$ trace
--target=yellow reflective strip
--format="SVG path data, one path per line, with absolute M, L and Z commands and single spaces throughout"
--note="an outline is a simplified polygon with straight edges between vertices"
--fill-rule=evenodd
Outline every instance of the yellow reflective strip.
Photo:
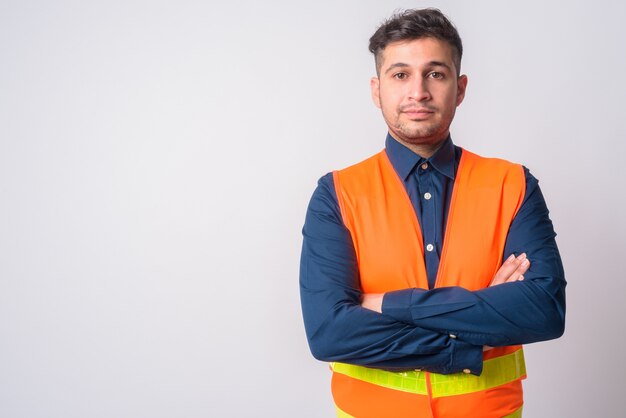
M 462 373 L 458 373 L 447 375 L 435 374 L 431 374 L 431 380 L 432 394 L 433 398 L 476 392 L 499 386 L 519 379 L 526 374 L 524 358 L 522 348 L 512 353 L 492 359 L 484 361 L 482 374 L 478 376 Z
M 356 418 L 352 416 L 341 410 L 339 407 L 335 406 L 336 407 L 337 417 L 340 418 Z
M 520 408 L 511 414 L 508 415 L 503 417 L 504 418 L 522 418 L 522 411 L 523 407 L 520 407 Z
M 387 388 L 416 394 L 427 395 L 426 381 L 424 372 L 411 371 L 403 372 L 393 372 L 342 363 L 331 363 L 331 368 L 334 372 L 343 374 L 353 378 Z
M 458 373 L 446 375 L 430 373 L 432 392 L 432 397 L 439 397 L 471 393 L 499 386 L 522 378 L 526 373 L 523 350 L 521 349 L 510 354 L 484 361 L 482 375 L 478 376 L 462 373 Z M 356 379 L 391 389 L 422 395 L 428 395 L 425 373 L 420 371 L 393 372 L 342 363 L 330 363 L 331 368 L 334 372 L 343 374 Z M 516 418 L 513 414 L 512 418 Z

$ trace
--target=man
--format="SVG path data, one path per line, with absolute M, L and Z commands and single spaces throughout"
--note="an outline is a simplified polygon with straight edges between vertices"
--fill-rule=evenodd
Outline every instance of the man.
M 311 200 L 305 221 L 300 280 L 302 307 L 311 352 L 318 359 L 331 362 L 333 396 L 339 417 L 481 417 L 520 417 L 523 403 L 521 380 L 526 377 L 521 345 L 559 337 L 564 329 L 566 283 L 548 211 L 536 180 L 525 167 L 502 160 L 483 158 L 453 145 L 448 131 L 457 107 L 464 99 L 468 78 L 460 73 L 462 42 L 454 26 L 437 9 L 411 10 L 396 15 L 383 24 L 370 39 L 370 51 L 375 55 L 376 75 L 371 81 L 372 98 L 389 128 L 384 151 L 356 165 L 322 176 Z

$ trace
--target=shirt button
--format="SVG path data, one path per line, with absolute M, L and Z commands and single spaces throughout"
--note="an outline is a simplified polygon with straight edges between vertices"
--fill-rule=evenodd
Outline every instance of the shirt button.
M 468 374 L 472 373 L 471 372 L 471 370 L 469 369 L 465 369 L 464 368 L 463 373 Z
M 426 170 L 428 167 L 428 163 L 423 163 L 421 166 L 422 169 Z
M 453 334 L 449 334 L 449 337 L 453 339 L 456 339 L 457 337 L 457 336 Z
M 432 252 L 434 248 L 435 247 L 431 244 L 429 244 L 426 246 L 426 250 L 429 252 Z
M 427 200 L 430 200 L 432 196 L 431 193 L 427 192 L 424 194 L 424 198 Z

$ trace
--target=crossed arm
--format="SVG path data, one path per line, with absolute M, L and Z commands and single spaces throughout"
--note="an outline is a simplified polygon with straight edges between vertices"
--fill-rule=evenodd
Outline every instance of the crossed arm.
M 321 179 L 310 203 L 303 232 L 304 237 L 300 281 L 302 305 L 307 335 L 312 352 L 317 359 L 328 361 L 338 361 L 384 368 L 420 368 L 440 373 L 452 373 L 468 368 L 477 375 L 481 371 L 483 346 L 494 346 L 533 342 L 558 337 L 563 331 L 565 282 L 552 227 L 544 201 L 535 179 L 527 174 L 527 196 L 510 230 L 505 250 L 507 254 L 526 252 L 533 265 L 522 267 L 520 258 L 504 264 L 489 288 L 473 292 L 457 287 L 428 290 L 418 289 L 405 289 L 381 295 L 362 295 L 359 285 L 358 269 L 350 235 L 341 219 L 330 176 Z M 522 273 L 525 280 L 519 280 Z
M 527 271 L 530 266 L 530 262 L 525 253 L 523 253 L 516 257 L 513 253 L 506 259 L 494 276 L 489 286 L 490 287 L 505 283 L 510 283 L 523 280 L 524 278 L 523 274 Z M 375 294 L 362 294 L 361 306 L 379 313 L 382 313 L 382 304 L 385 293 L 377 293 Z

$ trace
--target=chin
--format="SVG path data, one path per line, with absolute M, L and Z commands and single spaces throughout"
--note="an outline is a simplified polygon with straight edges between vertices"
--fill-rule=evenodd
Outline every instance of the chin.
M 435 128 L 431 129 L 408 130 L 399 130 L 400 133 L 402 133 L 404 138 L 406 138 L 407 142 L 416 143 L 420 143 L 431 140 L 439 136 L 439 130 Z

